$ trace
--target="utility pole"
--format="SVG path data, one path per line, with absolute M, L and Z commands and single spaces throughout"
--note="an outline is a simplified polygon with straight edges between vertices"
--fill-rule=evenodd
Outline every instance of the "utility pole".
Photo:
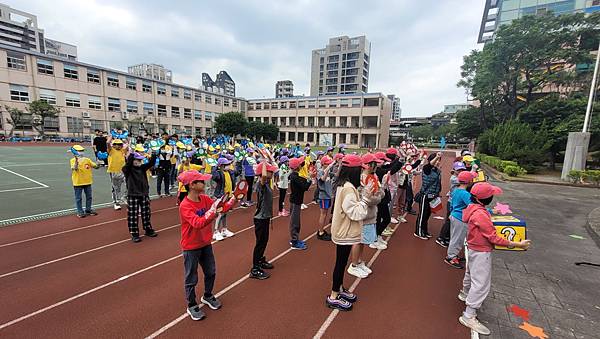
M 596 89 L 597 77 L 600 59 L 600 41 L 599 43 L 593 76 L 592 83 L 590 89 L 588 101 L 582 132 L 587 132 L 589 128 L 589 124 L 595 91 Z

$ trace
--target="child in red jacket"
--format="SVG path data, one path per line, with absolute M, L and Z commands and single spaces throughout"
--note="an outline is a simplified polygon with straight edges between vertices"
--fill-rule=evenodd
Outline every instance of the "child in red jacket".
M 494 196 L 502 194 L 501 189 L 486 182 L 481 182 L 474 185 L 470 191 L 472 203 L 463 210 L 463 222 L 468 224 L 467 242 L 468 252 L 467 266 L 463 282 L 463 288 L 457 297 L 466 304 L 466 309 L 459 318 L 460 323 L 483 335 L 490 335 L 490 330 L 478 321 L 476 317 L 478 308 L 479 309 L 489 293 L 491 285 L 491 272 L 492 266 L 491 255 L 494 245 L 505 246 L 511 248 L 517 247 L 527 249 L 530 245 L 530 240 L 525 240 L 518 242 L 509 241 L 497 235 L 491 219 L 491 213 L 484 207 L 491 203 Z
M 201 298 L 201 302 L 214 310 L 221 308 L 221 302 L 212 294 L 215 278 L 215 261 L 212 249 L 212 229 L 211 225 L 218 213 L 218 209 L 222 207 L 225 213 L 235 205 L 235 197 L 224 203 L 220 199 L 214 200 L 204 194 L 205 182 L 211 178 L 211 174 L 202 174 L 197 171 L 191 170 L 180 174 L 178 180 L 186 187 L 187 195 L 180 204 L 179 209 L 181 228 L 181 245 L 183 253 L 185 274 L 184 284 L 186 297 L 188 304 L 187 312 L 193 320 L 201 320 L 205 318 L 205 314 L 200 308 L 196 300 L 195 288 L 198 282 L 198 264 L 202 267 L 204 275 L 204 294 Z

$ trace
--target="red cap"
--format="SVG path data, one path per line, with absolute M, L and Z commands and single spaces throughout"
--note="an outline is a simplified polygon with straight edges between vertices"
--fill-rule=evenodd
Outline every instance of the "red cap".
M 278 167 L 264 162 L 262 162 L 258 164 L 255 171 L 257 175 L 261 175 L 262 173 L 263 167 L 265 163 L 267 167 L 266 168 L 268 172 L 274 172 L 278 170 Z
M 345 154 L 340 153 L 336 153 L 334 156 L 334 160 L 336 161 L 342 159 L 343 159 L 344 155 Z
M 333 161 L 333 159 L 332 158 L 328 156 L 325 156 L 320 160 L 322 165 L 325 166 L 326 166 L 330 165 Z
M 378 164 L 383 162 L 383 161 L 378 159 L 374 154 L 370 153 L 367 153 L 363 155 L 361 159 L 363 164 L 368 164 L 374 162 L 378 163 Z
M 187 185 L 195 181 L 203 181 L 211 179 L 212 176 L 209 174 L 202 174 L 199 172 L 195 170 L 189 170 L 180 174 L 177 179 L 184 185 Z
M 362 161 L 360 156 L 353 154 L 348 154 L 343 157 L 342 161 L 342 165 L 346 167 L 361 167 L 362 165 Z
M 501 195 L 502 193 L 502 189 L 496 186 L 491 185 L 487 182 L 479 182 L 474 185 L 471 189 L 470 193 L 478 199 L 484 199 L 488 198 L 492 196 Z
M 391 159 L 387 158 L 386 154 L 383 152 L 377 152 L 376 154 L 375 152 L 375 157 L 377 157 L 377 159 L 384 161 L 391 161 Z
M 304 163 L 305 157 L 303 156 L 299 158 L 294 158 L 290 159 L 289 163 L 289 167 L 292 169 L 297 169 Z
M 477 176 L 475 173 L 468 171 L 463 171 L 459 173 L 457 177 L 459 182 L 462 183 L 469 183 Z
M 399 153 L 397 149 L 392 147 L 391 147 L 387 149 L 386 154 L 393 154 L 397 156 L 399 155 Z

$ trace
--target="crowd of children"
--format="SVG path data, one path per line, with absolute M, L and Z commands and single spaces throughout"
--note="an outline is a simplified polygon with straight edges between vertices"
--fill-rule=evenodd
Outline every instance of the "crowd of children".
M 127 224 L 133 242 L 141 241 L 138 226 L 138 212 L 147 237 L 157 236 L 151 224 L 150 199 L 148 179 L 151 171 L 157 179 L 156 189 L 159 196 L 170 195 L 173 187 L 177 187 L 177 200 L 181 222 L 181 246 L 183 253 L 185 273 L 184 282 L 188 313 L 192 319 L 199 320 L 205 317 L 196 300 L 195 288 L 198 282 L 198 264 L 202 267 L 204 275 L 204 293 L 200 301 L 214 310 L 222 306 L 213 294 L 216 266 L 211 244 L 235 235 L 227 226 L 227 215 L 238 201 L 243 208 L 255 206 L 253 218 L 256 241 L 253 251 L 249 277 L 261 280 L 269 278 L 273 265 L 265 256 L 273 214 L 274 192 L 278 192 L 277 217 L 289 217 L 290 248 L 296 250 L 307 250 L 307 244 L 300 239 L 301 217 L 305 204 L 305 192 L 314 187 L 313 199 L 319 207 L 317 239 L 331 242 L 336 247 L 331 291 L 324 300 L 327 307 L 344 311 L 351 310 L 358 297 L 343 286 L 345 272 L 360 278 L 367 278 L 373 271 L 363 260 L 364 245 L 379 250 L 387 250 L 388 243 L 384 237 L 392 235 L 395 229 L 392 224 L 406 223 L 406 214 L 416 214 L 414 237 L 424 240 L 432 238 L 428 225 L 433 210 L 438 211 L 441 203 L 443 173 L 441 168 L 442 152 L 428 154 L 407 142 L 382 152 L 348 153 L 344 145 L 313 153 L 309 145 L 271 145 L 245 140 L 180 138 L 163 134 L 161 139 L 137 140 L 134 147 L 124 138 L 114 137 L 107 139 L 107 165 L 115 210 L 126 204 L 128 212 Z M 530 241 L 513 242 L 497 236 L 492 223 L 489 206 L 494 196 L 501 194 L 501 190 L 483 180 L 476 161 L 470 153 L 462 152 L 453 163 L 447 200 L 446 220 L 435 242 L 448 249 L 443 261 L 455 268 L 464 269 L 467 261 L 463 285 L 457 297 L 467 305 L 458 321 L 479 333 L 486 334 L 490 331 L 476 319 L 476 313 L 489 292 L 491 279 L 491 251 L 494 245 L 528 248 Z M 71 168 L 78 216 L 96 215 L 91 206 L 92 169 L 98 165 L 82 155 L 83 147 L 77 145 L 72 148 Z M 421 184 L 413 197 L 413 176 L 421 175 Z M 82 193 L 86 193 L 86 208 L 82 207 Z M 418 206 L 418 211 L 413 210 L 413 200 Z M 288 209 L 285 201 L 289 195 Z M 330 225 L 330 233 L 325 229 Z

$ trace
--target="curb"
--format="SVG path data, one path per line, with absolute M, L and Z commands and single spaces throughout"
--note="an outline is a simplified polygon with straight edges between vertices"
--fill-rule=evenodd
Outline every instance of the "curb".
M 600 188 L 596 186 L 592 186 L 567 182 L 559 182 L 539 181 L 526 179 L 516 178 L 509 178 L 492 167 L 486 164 L 482 163 L 482 167 L 485 169 L 488 174 L 496 180 L 506 182 L 520 182 L 525 183 L 540 184 L 558 186 L 565 186 L 583 188 Z
M 587 217 L 587 221 L 585 227 L 587 231 L 598 247 L 600 247 L 600 207 L 597 207 L 589 213 Z

